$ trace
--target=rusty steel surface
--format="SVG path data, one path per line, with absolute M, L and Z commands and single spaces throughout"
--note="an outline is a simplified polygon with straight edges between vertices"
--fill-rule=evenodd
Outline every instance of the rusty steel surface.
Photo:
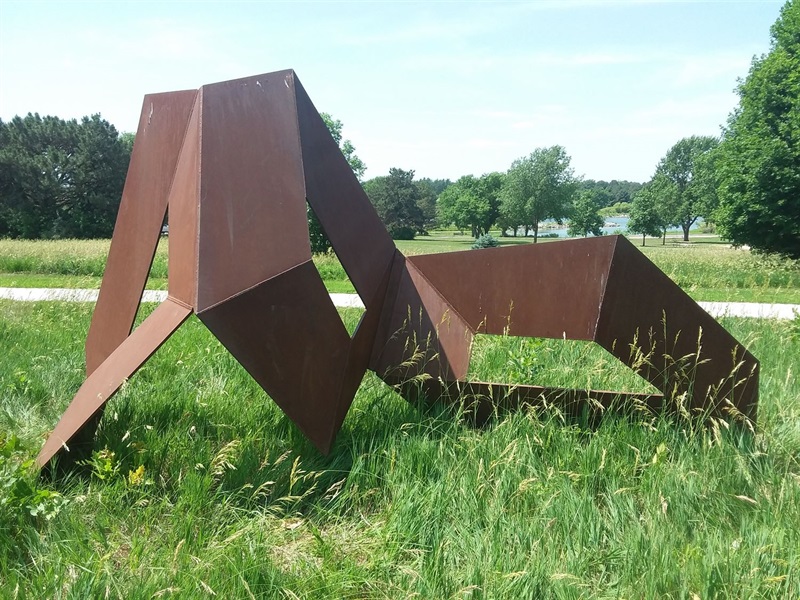
M 298 121 L 303 163 L 305 167 L 306 196 L 352 283 L 365 304 L 373 299 L 384 274 L 394 259 L 395 246 L 367 196 L 307 95 L 300 82 L 295 79 Z
M 409 257 L 410 261 L 438 291 L 448 299 L 452 306 L 469 324 L 474 331 L 497 335 L 505 333 L 518 336 L 593 340 L 616 238 L 610 236 L 572 240 L 569 244 L 551 243 L 486 249 L 486 252 L 452 253 Z
M 110 247 L 104 276 L 86 342 L 86 365 L 88 376 L 124 341 L 131 331 L 157 246 L 165 213 L 172 176 L 196 93 L 193 90 L 149 95 L 145 97 L 129 168 L 115 226 L 115 234 Z
M 197 243 L 199 214 L 200 186 L 200 127 L 202 104 L 202 94 L 198 92 L 189 118 L 183 143 L 180 149 L 175 170 L 172 176 L 168 203 L 169 217 L 168 291 L 169 297 L 195 308 L 197 293 Z
M 463 380 L 467 376 L 473 331 L 435 288 L 429 285 L 416 267 L 407 259 L 401 257 L 398 267 L 402 271 L 393 296 L 391 309 L 387 311 L 386 340 L 380 345 L 381 350 L 371 368 L 386 381 L 395 385 L 423 373 L 432 377 L 447 380 Z
M 690 408 L 713 413 L 727 404 L 755 421 L 758 396 L 759 362 L 731 334 L 697 304 L 626 239 L 620 236 L 616 242 L 614 258 L 608 277 L 595 339 L 599 344 L 635 370 L 673 400 L 685 393 Z M 635 338 L 641 355 L 632 355 L 630 345 Z
M 195 90 L 146 96 L 105 275 L 86 345 L 88 376 L 36 458 L 41 467 L 61 453 L 68 460 L 89 447 L 105 403 L 191 314 L 196 315 L 321 452 L 329 452 L 367 369 L 373 371 L 407 398 L 464 402 L 479 421 L 499 409 L 556 404 L 568 413 L 626 404 L 656 411 L 681 403 L 716 416 L 739 412 L 754 420 L 758 396 L 758 361 L 622 236 L 618 236 L 405 258 L 397 249 L 296 75 L 290 70 L 207 85 Z M 661 394 L 640 394 L 468 381 L 472 345 L 475 334 L 593 340 L 656 387 Z M 366 308 L 352 336 L 348 334 L 311 259 L 306 204 L 312 208 Z M 137 328 L 131 331 L 166 209 L 170 222 L 168 298 Z
M 202 88 L 201 173 L 201 203 L 200 212 L 197 310 L 202 311 L 311 259 L 300 144 L 291 72 L 286 72 L 209 85 Z
M 326 452 L 332 440 L 331 428 L 337 414 L 338 394 L 346 365 L 350 338 L 311 260 L 198 314 L 201 320 L 298 426 L 309 439 Z
M 167 300 L 156 308 L 112 353 L 85 381 L 46 442 L 37 459 L 39 465 L 44 465 L 58 452 L 63 449 L 68 449 L 74 437 L 103 407 L 106 402 L 129 377 L 133 375 L 152 354 L 163 344 L 191 313 L 191 309 L 171 300 Z

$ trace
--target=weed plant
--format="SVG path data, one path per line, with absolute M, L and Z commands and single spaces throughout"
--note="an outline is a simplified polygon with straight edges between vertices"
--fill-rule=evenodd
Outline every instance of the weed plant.
M 375 377 L 366 377 L 330 456 L 321 456 L 195 317 L 190 319 L 123 388 L 107 406 L 91 458 L 65 478 L 38 480 L 28 465 L 83 379 L 83 347 L 91 307 L 77 304 L 0 302 L 0 565 L 0 597 L 15 598 L 605 598 L 795 598 L 800 596 L 800 324 L 791 322 L 727 319 L 723 323 L 762 360 L 761 399 L 755 436 L 723 426 L 696 431 L 668 418 L 620 418 L 609 412 L 595 428 L 566 420 L 556 411 L 518 411 L 495 419 L 483 429 L 470 428 L 457 407 L 409 405 Z M 478 366 L 489 379 L 511 375 L 545 377 L 575 361 L 613 389 L 630 384 L 610 372 L 603 356 L 593 358 L 580 348 L 546 350 L 540 341 L 519 348 L 520 364 L 506 361 L 501 341 L 488 339 Z M 350 330 L 361 313 L 342 311 Z

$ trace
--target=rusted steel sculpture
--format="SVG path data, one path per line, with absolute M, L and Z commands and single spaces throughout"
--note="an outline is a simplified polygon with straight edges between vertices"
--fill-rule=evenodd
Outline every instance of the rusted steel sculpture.
M 457 397 L 475 399 L 478 411 L 492 405 L 557 400 L 567 407 L 591 400 L 606 405 L 617 399 L 639 402 L 656 410 L 681 397 L 689 407 L 718 412 L 734 409 L 754 420 L 758 393 L 758 361 L 622 236 L 456 253 L 406 257 L 400 254 L 293 71 L 283 71 L 181 91 L 146 96 L 104 277 L 86 343 L 87 378 L 37 457 L 44 466 L 60 451 L 73 456 L 91 440 L 105 403 L 191 314 L 195 313 L 321 452 L 328 453 L 367 368 L 408 396 Z M 475 333 L 594 340 L 651 382 L 663 395 L 643 395 L 466 382 L 471 344 Z M 312 262 L 307 223 L 307 202 L 316 214 L 366 309 L 354 334 L 349 336 Z M 140 326 L 132 330 L 167 208 L 169 212 L 169 296 Z

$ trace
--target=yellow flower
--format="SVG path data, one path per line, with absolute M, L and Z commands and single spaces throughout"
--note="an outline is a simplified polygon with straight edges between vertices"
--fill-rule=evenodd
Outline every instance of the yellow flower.
M 134 471 L 129 471 L 128 476 L 128 482 L 131 486 L 135 486 L 140 485 L 144 483 L 145 477 L 145 470 L 143 465 L 141 465 Z

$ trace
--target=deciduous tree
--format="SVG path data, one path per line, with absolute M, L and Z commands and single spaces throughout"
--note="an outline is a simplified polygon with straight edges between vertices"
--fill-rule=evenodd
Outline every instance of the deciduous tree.
M 437 197 L 448 187 L 454 183 L 449 179 L 436 179 L 434 180 L 428 177 L 424 177 L 417 180 L 420 184 L 429 187 Z
M 469 175 L 462 177 L 454 184 L 448 187 L 439 197 L 437 204 L 438 217 L 441 224 L 454 224 L 461 230 L 469 229 L 473 237 L 477 238 L 486 233 L 497 221 L 500 203 L 499 196 L 503 180 L 503 175 L 497 172 L 485 174 L 479 178 Z
M 635 182 L 615 180 L 609 182 L 601 180 L 585 179 L 579 183 L 579 189 L 584 190 L 590 190 L 596 192 L 595 199 L 601 209 L 607 207 L 620 203 L 630 203 L 635 193 L 641 189 L 643 184 Z
M 595 236 L 602 236 L 602 228 L 604 221 L 598 212 L 599 208 L 599 204 L 595 193 L 588 190 L 584 190 L 578 193 L 571 212 L 568 229 L 568 236 L 580 236 L 587 237 L 590 233 Z
M 779 18 L 771 29 L 771 48 L 769 53 L 753 60 L 748 76 L 738 87 L 740 104 L 730 117 L 717 156 L 719 206 L 715 216 L 722 235 L 738 244 L 747 244 L 754 248 L 800 258 L 800 0 L 791 0 L 783 6 Z
M 342 134 L 343 126 L 341 121 L 333 118 L 330 114 L 322 112 L 321 116 L 333 138 L 339 147 L 357 178 L 360 182 L 366 170 L 366 165 L 355 153 L 355 149 L 350 140 L 343 140 Z M 307 212 L 310 242 L 312 253 L 323 253 L 329 250 L 331 246 L 330 242 L 316 216 L 310 206 L 307 206 Z
M 418 231 L 424 230 L 424 216 L 419 206 L 421 192 L 414 179 L 414 170 L 405 171 L 397 168 L 391 168 L 388 176 L 381 176 L 365 182 L 364 188 L 377 212 L 393 239 L 413 239 Z
M 662 237 L 662 244 L 665 244 L 666 231 L 670 224 L 667 214 L 671 209 L 669 205 L 671 192 L 669 182 L 662 176 L 657 176 L 636 193 L 631 204 L 630 217 L 628 223 L 628 230 L 633 233 L 642 233 L 642 246 L 646 246 L 646 236 L 657 237 Z
M 515 229 L 521 226 L 533 229 L 535 243 L 538 238 L 538 230 L 539 222 L 549 218 L 555 219 L 560 223 L 569 215 L 572 199 L 577 187 L 578 181 L 570 164 L 570 158 L 562 146 L 536 149 L 530 156 L 521 158 L 514 162 L 506 175 L 501 191 L 501 204 L 500 211 L 503 216 L 502 223 Z
M 339 147 L 357 178 L 361 181 L 366 170 L 366 166 L 362 160 L 355 154 L 355 147 L 349 139 L 343 139 L 343 125 L 340 119 L 335 119 L 328 113 L 322 112 L 321 116 L 333 138 Z
M 420 208 L 423 214 L 425 231 L 435 228 L 438 224 L 437 201 L 442 192 L 454 183 L 448 179 L 433 179 L 425 177 L 416 180 L 416 184 L 420 187 L 421 195 L 419 202 Z
M 682 228 L 684 241 L 689 241 L 689 231 L 698 218 L 711 215 L 716 205 L 716 187 L 713 183 L 714 178 L 712 152 L 718 144 L 718 140 L 710 136 L 691 136 L 676 143 L 661 160 L 656 170 L 656 175 L 663 178 L 662 184 L 652 189 L 660 189 L 665 196 L 657 201 L 667 204 L 668 209 L 662 212 L 670 224 L 678 225 Z
M 430 179 L 415 180 L 415 184 L 419 191 L 418 205 L 422 214 L 423 223 L 422 228 L 417 233 L 422 234 L 436 226 L 437 222 L 437 198 L 436 187 L 432 184 Z

